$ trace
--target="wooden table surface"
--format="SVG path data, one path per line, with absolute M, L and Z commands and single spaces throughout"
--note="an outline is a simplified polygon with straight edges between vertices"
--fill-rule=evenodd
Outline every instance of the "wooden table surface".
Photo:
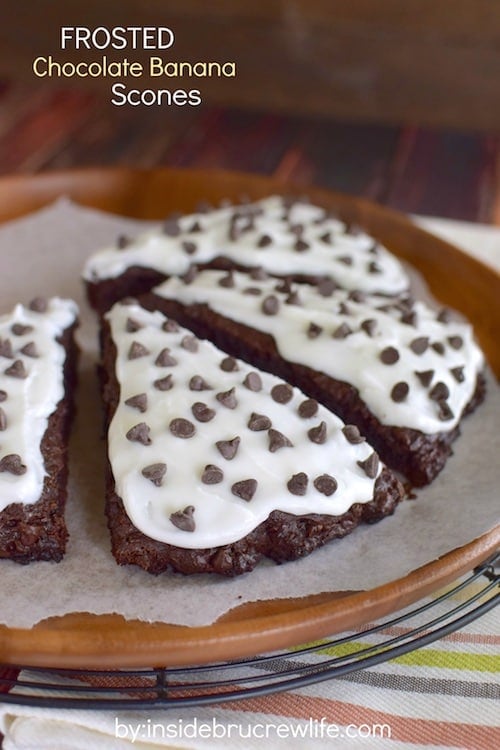
M 312 184 L 367 197 L 402 211 L 496 224 L 500 224 L 500 136 L 494 133 L 442 130 L 410 124 L 399 126 L 345 122 L 234 109 L 204 105 L 199 108 L 113 107 L 102 94 L 70 88 L 49 88 L 0 80 L 0 174 L 37 172 L 47 170 L 89 166 L 165 166 L 233 169 L 271 175 L 306 186 Z

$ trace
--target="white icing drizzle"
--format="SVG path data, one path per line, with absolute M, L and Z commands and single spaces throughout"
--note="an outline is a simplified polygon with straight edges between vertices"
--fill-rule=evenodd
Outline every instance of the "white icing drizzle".
M 176 236 L 169 236 L 160 228 L 143 233 L 123 248 L 107 247 L 90 257 L 84 269 L 84 278 L 92 282 L 117 277 L 133 266 L 151 268 L 167 275 L 183 275 L 192 263 L 204 264 L 222 255 L 236 263 L 252 268 L 260 266 L 272 274 L 290 273 L 295 274 L 324 275 L 331 276 L 341 287 L 393 295 L 408 289 L 408 278 L 399 261 L 372 237 L 359 230 L 352 234 L 347 231 L 346 225 L 336 218 L 326 218 L 324 209 L 306 202 L 295 202 L 287 209 L 281 197 L 272 196 L 252 204 L 216 209 L 206 213 L 197 213 L 180 217 L 173 225 L 180 230 Z M 235 212 L 254 217 L 250 222 L 244 217 L 234 225 L 242 229 L 231 235 L 232 219 Z M 297 242 L 303 242 L 308 246 L 301 250 L 296 249 Z M 263 237 L 268 244 L 258 246 Z M 321 238 L 329 234 L 328 242 Z
M 243 385 L 247 374 L 257 370 L 237 359 L 237 371 L 224 371 L 220 365 L 226 355 L 208 342 L 196 339 L 198 350 L 193 352 L 181 344 L 190 331 L 180 328 L 175 333 L 161 330 L 166 318 L 158 312 L 152 313 L 135 304 L 116 304 L 107 316 L 117 350 L 116 373 L 120 388 L 120 400 L 109 428 L 108 448 L 116 489 L 133 524 L 147 536 L 177 546 L 194 549 L 225 545 L 241 539 L 276 510 L 302 515 L 311 513 L 341 515 L 355 503 L 366 503 L 373 499 L 375 478 L 369 478 L 357 461 L 366 461 L 374 452 L 367 443 L 351 444 L 342 432 L 343 423 L 320 405 L 314 417 L 302 418 L 296 409 L 307 398 L 296 388 L 289 403 L 277 403 L 270 394 L 272 388 L 283 381 L 266 373 L 260 373 L 263 387 L 258 393 Z M 253 431 L 247 425 L 253 412 L 270 417 L 272 428 L 284 434 L 294 445 L 269 451 L 270 435 L 267 430 Z M 171 522 L 171 514 L 181 512 L 188 506 L 194 506 L 195 531 L 182 530 Z M 232 494 L 232 484 L 249 479 L 257 479 L 257 490 L 250 501 Z M 175 437 L 168 427 L 174 419 L 186 419 L 195 426 L 195 435 L 189 438 Z M 310 479 L 304 496 L 293 494 L 286 487 L 292 476 L 303 471 Z M 329 497 L 316 489 L 314 479 L 324 474 L 333 475 L 339 487 Z M 231 440 L 238 436 L 241 440 L 236 455 L 231 460 L 225 459 L 216 446 L 217 441 Z M 160 486 L 142 475 L 143 468 L 163 462 L 167 468 Z M 150 445 L 127 439 L 128 430 L 141 423 L 148 425 Z M 203 484 L 201 477 L 206 465 L 214 465 L 223 470 L 223 480 L 216 484 Z M 216 412 L 212 419 L 203 423 L 193 416 L 192 404 L 200 401 Z M 312 442 L 308 435 L 309 430 L 318 426 L 323 420 L 326 424 L 327 438 L 323 444 Z M 190 379 L 200 374 L 213 389 L 199 391 L 189 389 Z M 233 389 L 237 402 L 235 409 L 222 404 L 216 395 Z M 145 412 L 124 402 L 140 394 L 147 394 Z M 158 366 L 156 362 L 159 353 L 167 348 L 176 365 Z M 161 391 L 153 386 L 154 380 L 172 375 L 172 389 Z M 143 345 L 149 353 L 133 359 L 128 358 L 133 342 Z M 129 333 L 129 318 L 142 327 Z
M 234 287 L 220 286 L 219 281 L 226 275 L 219 271 L 200 271 L 189 285 L 175 277 L 154 289 L 155 294 L 187 304 L 206 303 L 214 310 L 231 319 L 272 335 L 279 351 L 285 360 L 305 365 L 354 386 L 371 411 L 383 424 L 413 428 L 428 434 L 454 429 L 474 392 L 478 373 L 484 365 L 482 352 L 475 343 L 471 325 L 453 320 L 447 323 L 438 321 L 436 312 L 421 302 L 416 302 L 411 309 L 415 314 L 414 325 L 401 321 L 402 313 L 396 306 L 386 310 L 377 309 L 391 303 L 387 299 L 376 295 L 368 296 L 361 302 L 355 302 L 345 290 L 336 290 L 330 297 L 323 297 L 315 287 L 306 284 L 294 285 L 302 302 L 302 306 L 285 303 L 288 293 L 276 292 L 276 279 L 254 280 L 246 274 L 232 273 Z M 443 420 L 440 416 L 441 405 L 429 395 L 437 383 L 442 383 L 450 393 L 446 401 L 454 417 Z M 262 299 L 271 294 L 279 299 L 279 310 L 277 315 L 263 314 Z M 406 383 L 409 387 L 408 395 L 402 402 L 395 402 L 390 394 L 397 383 Z M 394 347 L 400 356 L 395 364 L 383 364 L 380 354 L 387 347 Z M 413 340 L 426 336 L 429 344 L 422 354 L 415 353 L 410 346 Z M 332 335 L 344 323 L 353 331 L 346 338 L 336 338 Z M 423 385 L 416 372 L 434 371 L 429 385 Z M 361 327 L 362 322 L 370 319 L 375 321 L 372 336 Z M 308 333 L 311 322 L 320 328 L 322 333 L 311 338 Z M 261 292 L 260 296 L 243 292 L 249 287 L 257 287 Z M 453 368 L 462 368 L 462 382 L 458 382 L 453 372 Z M 444 355 L 436 351 L 431 344 L 444 345 Z M 453 347 L 454 337 L 460 337 L 462 342 L 458 348 Z M 347 306 L 349 314 L 339 313 L 342 303 Z
M 43 313 L 18 304 L 11 314 L 0 316 L 0 338 L 2 342 L 10 341 L 13 357 L 0 356 L 0 388 L 6 395 L 0 406 L 5 416 L 6 426 L 0 433 L 0 460 L 17 453 L 26 469 L 23 474 L 15 474 L 8 471 L 0 471 L 0 511 L 13 502 L 32 504 L 40 498 L 46 473 L 41 452 L 41 442 L 47 427 L 49 418 L 64 395 L 63 367 L 66 356 L 65 348 L 55 340 L 76 320 L 78 309 L 74 301 L 57 298 L 47 299 L 47 308 Z M 5 373 L 16 361 L 20 361 L 27 377 L 14 377 Z M 30 356 L 20 351 L 32 342 L 34 343 L 36 356 Z M 16 326 L 26 327 L 25 332 L 19 333 L 22 329 Z

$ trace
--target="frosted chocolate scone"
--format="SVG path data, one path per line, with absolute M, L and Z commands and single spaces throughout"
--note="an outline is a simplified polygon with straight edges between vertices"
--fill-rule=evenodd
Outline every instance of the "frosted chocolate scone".
M 359 429 L 367 438 L 387 465 L 403 473 L 414 486 L 421 486 L 430 482 L 444 466 L 459 431 L 460 419 L 480 402 L 484 396 L 483 355 L 474 341 L 471 325 L 450 318 L 446 311 L 437 312 L 425 304 L 406 296 L 391 300 L 380 296 L 342 290 L 323 281 L 316 285 L 278 281 L 263 274 L 204 270 L 183 279 L 171 278 L 142 299 L 150 309 L 159 309 L 190 327 L 201 337 L 210 339 L 228 352 L 282 377 Z
M 262 267 L 270 274 L 278 276 L 288 275 L 305 280 L 327 279 L 343 288 L 395 296 L 408 288 L 408 278 L 399 261 L 378 242 L 358 228 L 350 226 L 321 208 L 302 200 L 273 196 L 253 203 L 210 210 L 202 207 L 194 214 L 171 217 L 158 228 L 149 231 L 134 239 L 120 235 L 114 247 L 108 247 L 93 255 L 86 264 L 84 274 L 89 300 L 94 308 L 101 312 L 110 308 L 114 302 L 126 296 L 137 296 L 169 277 L 185 274 L 193 264 L 201 267 L 232 268 L 246 270 Z
M 107 514 L 113 553 L 119 564 L 135 564 L 154 574 L 170 569 L 185 574 L 207 572 L 233 576 L 251 571 L 264 555 L 279 563 L 305 556 L 330 540 L 347 535 L 361 522 L 373 523 L 392 513 L 403 494 L 403 488 L 355 426 L 347 425 L 321 405 L 284 381 L 230 356 L 158 312 L 149 312 L 132 300 L 116 304 L 103 320 L 101 377 L 108 432 Z
M 67 475 L 67 448 L 70 424 L 73 411 L 73 391 L 75 383 L 77 351 L 73 336 L 77 323 L 77 305 L 70 300 L 35 298 L 28 307 L 17 305 L 12 313 L 0 317 L 0 558 L 9 558 L 20 563 L 44 560 L 59 561 L 63 556 L 68 535 L 64 517 Z

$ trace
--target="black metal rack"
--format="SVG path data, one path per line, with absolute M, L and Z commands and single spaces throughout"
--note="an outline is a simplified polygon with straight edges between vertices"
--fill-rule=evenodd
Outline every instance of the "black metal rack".
M 0 698 L 4 702 L 43 707 L 99 709 L 115 709 L 167 708 L 205 705 L 253 697 L 298 688 L 376 665 L 428 644 L 468 624 L 500 603 L 500 574 L 496 567 L 500 560 L 498 555 L 483 563 L 440 594 L 370 627 L 329 640 L 286 651 L 273 653 L 239 661 L 189 667 L 102 671 L 94 670 L 42 669 L 25 666 L 5 667 L 0 682 L 6 692 Z M 460 601 L 454 603 L 453 596 L 460 593 Z

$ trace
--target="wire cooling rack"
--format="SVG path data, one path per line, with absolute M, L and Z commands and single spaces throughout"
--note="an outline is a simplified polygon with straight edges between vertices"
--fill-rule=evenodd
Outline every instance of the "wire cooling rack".
M 486 561 L 441 593 L 372 626 L 345 634 L 332 640 L 327 639 L 286 651 L 272 653 L 245 660 L 190 667 L 123 670 L 116 671 L 43 669 L 8 665 L 0 671 L 0 688 L 6 692 L 0 697 L 3 702 L 43 707 L 106 709 L 172 708 L 182 706 L 196 706 L 265 695 L 298 688 L 376 665 L 428 644 L 464 626 L 485 613 L 500 602 L 500 554 Z

